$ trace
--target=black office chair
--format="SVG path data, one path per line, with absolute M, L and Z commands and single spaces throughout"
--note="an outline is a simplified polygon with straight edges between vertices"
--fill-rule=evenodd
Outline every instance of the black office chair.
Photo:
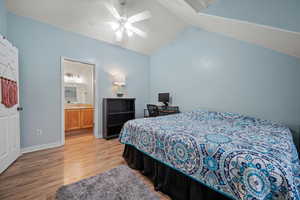
M 155 117 L 159 116 L 159 110 L 157 105 L 149 104 L 147 104 L 148 114 L 149 112 L 149 117 Z

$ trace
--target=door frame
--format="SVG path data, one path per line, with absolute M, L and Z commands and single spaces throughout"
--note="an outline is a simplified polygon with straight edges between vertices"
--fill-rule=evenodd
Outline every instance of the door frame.
M 64 104 L 65 100 L 64 95 L 64 62 L 65 60 L 75 62 L 91 65 L 93 66 L 93 89 L 94 109 L 94 128 L 93 133 L 95 137 L 96 138 L 100 138 L 99 133 L 99 106 L 99 102 L 97 101 L 98 97 L 98 84 L 97 86 L 98 81 L 97 68 L 97 64 L 94 62 L 92 62 L 80 59 L 76 59 L 63 56 L 61 56 L 61 85 L 60 83 L 61 91 L 61 108 L 60 106 L 61 112 L 61 145 L 65 145 L 65 121 Z

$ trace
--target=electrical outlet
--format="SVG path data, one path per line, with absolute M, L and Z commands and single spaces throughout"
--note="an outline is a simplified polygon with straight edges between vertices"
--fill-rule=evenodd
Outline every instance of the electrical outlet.
M 41 129 L 37 129 L 36 132 L 37 135 L 39 136 L 43 134 L 43 131 Z

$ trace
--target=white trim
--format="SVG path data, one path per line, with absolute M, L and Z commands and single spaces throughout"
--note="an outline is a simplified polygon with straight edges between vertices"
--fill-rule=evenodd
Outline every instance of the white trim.
M 76 59 L 68 57 L 62 56 L 61 55 L 61 59 L 66 60 L 74 62 L 78 62 L 84 64 L 92 65 L 96 66 L 96 63 L 81 59 Z
M 21 151 L 22 154 L 27 153 L 38 151 L 52 148 L 59 147 L 63 145 L 61 142 L 54 142 L 56 143 L 52 143 L 40 145 L 31 146 L 31 147 L 22 148 Z
M 60 106 L 61 112 L 61 144 L 64 145 L 65 143 L 65 125 L 64 118 L 65 120 L 64 109 L 64 68 L 63 63 L 65 59 L 64 57 L 61 57 L 61 71 L 60 69 L 61 77 L 61 81 L 60 85 L 61 89 L 61 102 Z
M 93 83 L 94 107 L 95 111 L 94 112 L 94 134 L 95 138 L 100 138 L 99 131 L 99 119 L 98 112 L 99 114 L 98 96 L 98 90 L 97 92 L 98 84 L 97 86 L 98 80 L 97 65 L 96 63 L 80 59 L 76 59 L 67 57 L 61 56 L 61 85 L 60 83 L 61 89 L 61 144 L 64 145 L 65 143 L 65 125 L 64 107 L 64 61 L 66 60 L 75 62 L 79 62 L 84 64 L 93 65 L 93 75 L 94 85 Z
M 17 154 L 13 154 L 15 155 L 11 157 L 14 159 L 6 160 L 2 163 L 1 162 L 0 171 L 0 175 L 11 166 L 13 162 L 15 162 L 21 155 L 22 157 L 22 153 L 20 152 L 15 153 Z
M 255 25 L 255 26 L 267 29 L 270 29 L 283 32 L 299 35 L 300 37 L 300 32 L 293 31 L 277 27 L 268 25 L 260 24 L 252 22 L 245 20 L 241 20 L 228 17 L 224 17 L 215 15 L 208 14 L 201 12 L 199 12 L 198 15 L 203 16 L 218 18 L 224 20 L 226 20 L 238 23 L 242 23 L 250 25 Z

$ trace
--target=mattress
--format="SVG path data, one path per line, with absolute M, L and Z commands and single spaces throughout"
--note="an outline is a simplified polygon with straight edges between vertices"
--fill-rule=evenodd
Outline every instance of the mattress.
M 196 111 L 161 117 L 140 119 L 128 121 L 124 126 L 120 135 L 120 142 L 132 146 L 156 160 L 165 164 L 216 191 L 224 195 L 233 199 L 265 200 L 272 199 L 296 200 L 300 199 L 299 191 L 300 181 L 300 168 L 297 150 L 296 150 L 290 130 L 285 126 L 278 123 L 232 113 L 216 112 L 199 110 Z

